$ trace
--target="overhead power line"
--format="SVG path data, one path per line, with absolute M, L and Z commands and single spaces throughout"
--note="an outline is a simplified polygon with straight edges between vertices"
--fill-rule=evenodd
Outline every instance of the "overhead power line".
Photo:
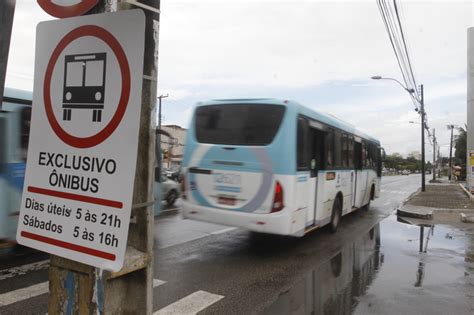
M 415 91 L 415 95 L 411 94 L 410 96 L 415 107 L 417 109 L 421 98 L 420 94 L 417 88 L 416 81 L 414 77 L 405 37 L 398 12 L 398 7 L 396 7 L 396 1 L 394 0 L 392 6 L 387 0 L 377 0 L 378 7 L 382 17 L 382 20 L 388 33 L 391 44 L 404 81 L 407 88 Z

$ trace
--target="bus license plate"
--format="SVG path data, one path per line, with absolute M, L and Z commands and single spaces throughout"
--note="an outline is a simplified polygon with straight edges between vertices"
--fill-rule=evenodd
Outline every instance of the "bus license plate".
M 223 197 L 218 197 L 218 203 L 224 205 L 230 205 L 232 206 L 236 204 L 236 200 L 235 198 Z

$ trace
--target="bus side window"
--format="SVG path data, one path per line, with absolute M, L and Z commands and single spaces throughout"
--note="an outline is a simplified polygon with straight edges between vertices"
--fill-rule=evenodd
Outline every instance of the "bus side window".
M 325 158 L 325 151 L 326 133 L 318 129 L 314 128 L 310 128 L 310 139 L 311 147 L 310 151 L 311 165 L 311 176 L 313 177 L 317 175 L 318 170 L 324 170 L 326 165 Z
M 362 144 L 362 153 L 361 157 L 362 161 L 362 166 L 363 168 L 367 167 L 367 146 L 365 141 L 362 141 L 361 146 Z
M 297 170 L 299 171 L 308 170 L 310 165 L 309 157 L 308 132 L 309 132 L 308 121 L 303 117 L 298 117 L 297 126 Z
M 334 130 L 330 129 L 325 134 L 325 153 L 326 169 L 333 169 L 334 167 Z
M 351 136 L 349 137 L 348 138 L 348 167 L 352 169 L 355 168 L 354 159 L 355 152 L 354 144 L 355 142 L 353 137 Z
M 366 165 L 370 168 L 374 169 L 375 167 L 375 147 L 372 143 L 368 143 L 368 165 Z
M 335 130 L 334 133 L 334 168 L 340 168 L 342 167 L 341 154 L 341 133 L 339 130 Z
M 348 149 L 348 138 L 347 134 L 343 133 L 341 138 L 342 156 L 342 167 L 347 169 L 348 165 L 349 154 Z
M 377 176 L 381 177 L 382 175 L 382 159 L 381 148 L 376 148 L 377 158 Z

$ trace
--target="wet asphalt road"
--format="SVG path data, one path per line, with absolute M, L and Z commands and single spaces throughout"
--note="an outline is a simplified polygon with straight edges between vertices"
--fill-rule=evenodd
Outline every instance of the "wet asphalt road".
M 203 304 L 201 314 L 258 313 L 275 313 L 271 310 L 285 310 L 287 296 L 299 291 L 295 296 L 312 295 L 305 290 L 301 291 L 294 288 L 310 286 L 316 288 L 322 283 L 335 280 L 318 280 L 314 277 L 308 281 L 308 275 L 317 275 L 317 270 L 331 269 L 337 274 L 347 269 L 351 264 L 346 262 L 346 248 L 356 248 L 354 244 L 361 242 L 362 249 L 368 237 L 371 248 L 370 253 L 374 253 L 374 231 L 378 231 L 377 223 L 390 215 L 397 206 L 418 189 L 420 182 L 420 175 L 383 177 L 381 197 L 374 202 L 368 212 L 357 211 L 343 218 L 340 228 L 336 234 L 331 234 L 324 228 L 299 239 L 286 237 L 255 235 L 246 231 L 217 225 L 180 219 L 179 213 L 171 211 L 155 220 L 155 279 L 159 279 L 161 284 L 154 289 L 154 311 L 175 305 L 179 308 L 179 302 L 189 296 L 198 297 Z M 47 280 L 47 256 L 39 253 L 29 253 L 20 255 L 0 258 L 0 314 L 45 314 L 47 310 L 47 293 L 6 305 L 2 301 L 6 293 L 19 289 L 26 290 Z M 336 302 L 339 292 L 328 290 L 319 290 Z M 374 254 L 368 258 L 353 254 L 352 258 L 362 262 L 372 261 Z M 318 301 L 312 301 L 313 310 L 317 310 L 317 305 L 326 305 L 321 296 Z M 341 308 L 342 312 L 335 309 L 336 313 L 347 313 L 347 308 Z M 293 299 L 289 299 L 291 305 L 298 305 Z M 380 238 L 383 244 L 383 233 Z
M 203 310 L 201 314 L 237 314 L 260 313 L 271 307 L 283 294 L 295 286 L 303 277 L 328 261 L 356 239 L 367 234 L 373 226 L 392 213 L 395 208 L 418 189 L 421 179 L 420 175 L 387 177 L 383 178 L 381 197 L 372 203 L 370 211 L 357 211 L 344 217 L 337 233 L 332 235 L 325 228 L 313 232 L 300 239 L 288 237 L 258 235 L 239 229 L 220 234 L 214 234 L 178 245 L 163 248 L 156 253 L 155 273 L 159 279 L 167 280 L 167 285 L 155 288 L 155 309 L 160 309 L 198 290 L 202 290 L 223 296 L 221 300 Z

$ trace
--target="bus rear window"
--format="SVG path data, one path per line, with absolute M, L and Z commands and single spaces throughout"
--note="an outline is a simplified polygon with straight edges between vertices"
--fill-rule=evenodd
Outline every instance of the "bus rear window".
M 279 105 L 228 104 L 230 105 L 212 105 L 199 107 L 196 111 L 195 122 L 196 135 L 198 142 L 203 143 L 231 145 L 267 145 L 272 142 L 281 124 L 286 107 Z

